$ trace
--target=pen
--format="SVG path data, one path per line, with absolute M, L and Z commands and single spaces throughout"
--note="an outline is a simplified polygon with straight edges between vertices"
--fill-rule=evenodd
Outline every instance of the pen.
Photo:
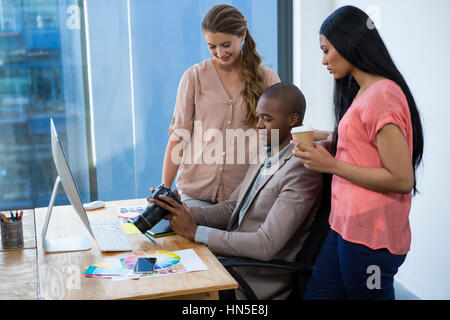
M 8 223 L 8 220 L 6 216 L 2 213 L 1 214 L 1 219 L 6 223 Z
M 21 210 L 19 217 L 18 221 L 19 220 L 20 221 L 22 219 L 23 215 L 23 210 Z
M 156 241 L 150 237 L 147 233 L 144 233 L 144 237 L 145 236 L 154 243 L 156 244 Z
M 11 219 L 13 222 L 16 221 L 15 217 L 12 211 L 10 211 L 10 215 Z

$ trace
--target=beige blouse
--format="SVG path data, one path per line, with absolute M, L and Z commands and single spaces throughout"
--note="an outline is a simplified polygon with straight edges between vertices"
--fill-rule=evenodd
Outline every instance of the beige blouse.
M 183 159 L 172 158 L 172 162 L 181 161 L 176 182 L 176 187 L 189 196 L 200 200 L 223 201 L 228 199 L 230 195 L 242 181 L 250 164 L 249 145 L 253 146 L 256 139 L 256 131 L 245 123 L 247 112 L 247 106 L 241 93 L 245 85 L 243 81 L 241 88 L 235 96 L 230 99 L 210 58 L 189 68 L 183 75 L 179 85 L 174 113 L 169 129 L 169 133 L 171 140 L 183 141 L 180 145 L 185 149 Z M 271 69 L 261 66 L 264 76 L 264 89 L 280 81 L 278 75 Z M 242 137 L 247 135 L 246 142 L 243 148 Z M 179 152 L 173 152 L 175 156 Z

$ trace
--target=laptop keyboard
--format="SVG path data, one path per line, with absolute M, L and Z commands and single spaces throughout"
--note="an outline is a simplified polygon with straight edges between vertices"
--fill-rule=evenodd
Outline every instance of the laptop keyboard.
M 133 251 L 122 229 L 117 220 L 90 220 L 90 224 L 96 240 L 99 247 L 102 252 L 125 251 Z

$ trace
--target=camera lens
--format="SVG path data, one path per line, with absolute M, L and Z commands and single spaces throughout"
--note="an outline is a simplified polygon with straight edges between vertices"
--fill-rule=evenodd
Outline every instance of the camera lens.
M 133 224 L 138 228 L 141 233 L 144 233 L 158 223 L 167 213 L 167 211 L 158 206 L 154 204 L 150 204 L 133 222 Z
M 149 230 L 161 220 L 168 212 L 168 211 L 162 208 L 155 204 L 151 204 L 132 222 L 138 229 L 141 233 L 145 233 L 148 229 Z M 151 198 L 157 199 L 161 201 L 158 197 L 161 195 L 166 195 L 180 203 L 181 203 L 175 195 L 169 188 L 164 185 L 160 185 L 155 191 Z

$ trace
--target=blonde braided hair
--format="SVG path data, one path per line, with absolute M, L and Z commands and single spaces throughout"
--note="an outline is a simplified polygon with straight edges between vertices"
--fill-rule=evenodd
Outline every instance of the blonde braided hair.
M 257 121 L 256 114 L 256 107 L 259 99 L 263 91 L 263 77 L 260 68 L 262 59 L 256 49 L 256 44 L 247 27 L 247 21 L 239 10 L 232 6 L 226 5 L 216 5 L 208 11 L 204 18 L 202 25 L 203 32 L 224 33 L 240 37 L 246 33 L 246 35 L 242 49 L 242 62 L 241 75 L 245 83 L 245 87 L 241 93 L 247 105 L 248 111 L 246 116 L 245 123 L 250 126 L 255 126 Z

